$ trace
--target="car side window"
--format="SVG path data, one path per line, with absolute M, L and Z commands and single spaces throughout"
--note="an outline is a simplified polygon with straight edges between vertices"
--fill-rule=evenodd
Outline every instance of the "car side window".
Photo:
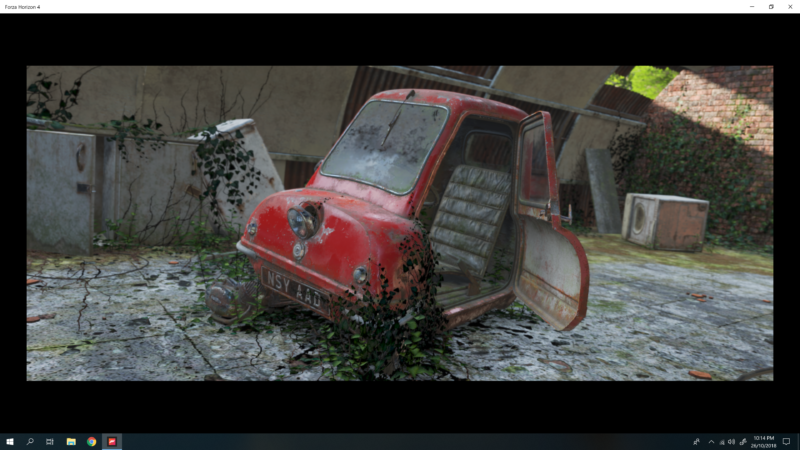
M 524 131 L 522 142 L 522 154 L 523 158 L 520 170 L 526 171 L 530 169 L 530 177 L 520 177 L 522 183 L 520 195 L 520 199 L 525 203 L 529 202 L 538 206 L 543 206 L 547 204 L 550 199 L 549 184 L 547 164 L 547 155 L 545 143 L 545 138 L 543 122 L 540 121 L 533 124 Z
M 508 136 L 484 131 L 474 131 L 469 133 L 466 139 L 464 150 L 465 159 L 467 164 L 474 165 L 500 171 L 509 171 L 511 162 L 512 144 L 511 140 Z

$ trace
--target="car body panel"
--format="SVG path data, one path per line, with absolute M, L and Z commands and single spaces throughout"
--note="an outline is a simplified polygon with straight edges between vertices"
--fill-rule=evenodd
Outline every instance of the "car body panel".
M 434 177 L 462 122 L 472 115 L 525 124 L 526 113 L 512 106 L 478 97 L 444 91 L 418 90 L 409 98 L 410 89 L 380 92 L 369 99 L 365 105 L 374 101 L 403 102 L 439 106 L 448 110 L 447 118 L 410 191 L 400 196 L 377 186 L 342 177 L 326 176 L 322 171 L 323 164 L 318 165 L 305 188 L 279 192 L 264 199 L 251 216 L 240 243 L 258 274 L 265 268 L 286 274 L 302 289 L 301 284 L 335 298 L 353 290 L 359 298 L 368 288 L 373 295 L 379 294 L 381 268 L 390 283 L 389 289 L 400 289 L 399 299 L 409 292 L 413 282 L 403 270 L 403 255 L 399 245 L 412 235 L 412 228 L 433 181 Z M 547 208 L 537 208 L 518 201 L 520 159 L 517 155 L 513 183 L 514 200 L 511 205 L 512 215 L 519 224 L 516 248 L 518 260 L 528 264 L 517 264 L 511 281 L 504 287 L 445 310 L 449 329 L 471 320 L 492 309 L 508 307 L 517 296 L 557 329 L 570 329 L 583 317 L 588 289 L 588 265 L 582 248 L 574 235 L 561 228 L 558 212 L 557 183 L 552 155 L 552 136 L 550 131 L 548 162 L 552 164 L 553 178 L 549 180 L 552 209 L 552 224 L 536 218 Z M 287 215 L 290 208 L 305 201 L 318 206 L 324 218 L 316 233 L 308 239 L 300 239 L 289 227 Z M 369 283 L 355 284 L 353 270 L 359 266 L 367 268 Z M 551 244 L 536 247 L 536 239 L 545 235 Z M 285 297 L 296 301 L 299 293 L 281 292 Z M 315 311 L 332 320 L 336 319 L 323 313 L 324 308 L 312 307 Z M 294 250 L 300 244 L 302 258 L 296 258 Z M 539 257 L 544 264 L 531 263 Z M 558 271 L 575 272 L 559 276 Z M 341 136 L 351 130 L 352 122 Z M 551 256 L 540 252 L 555 252 Z
M 588 299 L 589 269 L 585 251 L 576 236 L 561 226 L 556 169 L 550 116 L 549 112 L 538 112 L 521 121 L 515 172 L 518 178 L 515 184 L 514 204 L 519 224 L 516 266 L 514 273 L 514 292 L 520 300 L 557 330 L 566 331 L 572 329 L 585 317 Z M 538 139 L 526 139 L 539 133 Z

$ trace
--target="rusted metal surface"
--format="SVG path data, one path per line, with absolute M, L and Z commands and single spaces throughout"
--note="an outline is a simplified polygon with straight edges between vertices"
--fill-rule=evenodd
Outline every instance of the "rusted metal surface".
M 663 250 L 694 251 L 702 251 L 704 233 L 707 214 L 707 203 L 661 201 L 659 207 L 655 236 L 655 248 Z
M 521 224 L 521 239 L 517 252 L 517 263 L 514 278 L 514 290 L 520 300 L 532 309 L 557 330 L 571 330 L 585 317 L 588 299 L 589 269 L 584 249 L 572 233 L 562 228 L 558 195 L 559 189 L 553 147 L 552 126 L 549 113 L 541 112 L 526 118 L 521 125 L 518 147 L 521 154 L 517 157 L 516 172 L 521 178 L 519 185 L 522 190 L 515 195 L 515 210 Z M 531 193 L 531 188 L 526 189 L 533 175 L 530 168 L 535 154 L 534 141 L 526 140 L 526 133 L 543 132 L 550 196 L 549 210 L 523 204 Z
M 401 275 L 403 256 L 397 242 L 411 235 L 414 216 L 418 215 L 431 180 L 465 117 L 472 115 L 518 123 L 527 116 L 525 112 L 504 103 L 452 92 L 415 89 L 416 93 L 407 103 L 444 108 L 448 113 L 431 149 L 419 169 L 416 180 L 408 194 L 394 193 L 359 179 L 329 176 L 322 172 L 324 164 L 312 175 L 305 188 L 289 189 L 272 195 L 262 201 L 248 221 L 258 229 L 254 236 L 245 230 L 239 245 L 250 257 L 264 284 L 276 292 L 330 319 L 332 313 L 328 306 L 314 303 L 315 299 L 344 297 L 348 290 L 354 291 L 356 302 L 368 288 L 373 295 L 379 295 L 381 268 L 389 278 L 389 289 L 399 289 L 402 298 L 416 282 L 413 276 Z M 550 116 L 546 111 L 543 115 L 546 132 L 545 177 L 550 201 L 545 207 L 520 209 L 520 224 L 535 222 L 538 226 L 524 225 L 526 230 L 518 234 L 523 243 L 525 281 L 515 295 L 527 295 L 534 310 L 559 330 L 574 327 L 585 314 L 588 291 L 588 264 L 582 248 L 576 238 L 560 226 L 560 212 Z M 516 293 L 509 288 L 449 309 L 445 313 L 452 328 L 494 308 L 509 306 Z M 287 216 L 289 209 L 306 202 L 318 205 L 325 219 L 311 238 L 301 239 L 289 228 Z M 410 89 L 381 92 L 368 100 L 400 103 L 408 98 Z M 361 278 L 365 269 L 368 283 L 360 284 L 355 274 Z M 297 288 L 301 294 L 286 291 Z M 283 282 L 277 287 L 278 276 Z M 299 244 L 301 257 L 296 254 Z
M 443 313 L 447 321 L 445 330 L 450 330 L 474 319 L 493 309 L 502 309 L 511 305 L 516 297 L 511 288 L 504 290 L 482 298 L 477 299 L 471 302 L 447 309 Z
M 622 226 L 622 237 L 627 240 L 654 249 L 693 252 L 702 251 L 709 204 L 707 201 L 675 196 L 636 194 L 627 194 Z

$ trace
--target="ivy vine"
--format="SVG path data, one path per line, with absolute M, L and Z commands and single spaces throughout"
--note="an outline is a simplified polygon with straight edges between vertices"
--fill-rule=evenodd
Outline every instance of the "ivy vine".
M 707 222 L 706 240 L 710 243 L 737 247 L 754 245 L 753 234 L 772 236 L 774 204 L 771 196 L 759 197 L 755 184 L 755 163 L 745 142 L 754 137 L 746 131 L 749 126 L 747 118 L 751 108 L 741 95 L 733 117 L 729 119 L 721 129 L 706 127 L 688 117 L 686 108 L 681 108 L 668 120 L 647 119 L 647 127 L 632 131 L 613 140 L 610 149 L 613 157 L 617 184 L 623 192 L 630 192 L 682 196 L 708 200 L 710 204 Z M 748 227 L 746 220 L 755 214 L 761 219 L 756 228 Z
M 221 225 L 220 208 L 217 195 L 223 187 L 227 195 L 227 203 L 235 207 L 242 205 L 244 192 L 252 194 L 257 185 L 257 178 L 262 173 L 254 168 L 254 152 L 244 148 L 244 137 L 240 130 L 229 132 L 220 131 L 217 124 L 187 129 L 173 134 L 167 134 L 161 130 L 162 124 L 150 119 L 146 121 L 137 121 L 134 115 L 129 116 L 122 115 L 122 119 L 84 125 L 72 124 L 81 127 L 99 127 L 114 130 L 114 135 L 108 138 L 116 143 L 123 160 L 128 161 L 128 143 L 132 142 L 136 151 L 142 155 L 147 144 L 154 151 L 163 148 L 166 144 L 165 138 L 183 138 L 195 135 L 203 136 L 203 140 L 197 146 L 196 154 L 199 159 L 198 164 L 204 177 L 208 177 L 210 183 L 204 183 L 205 188 L 200 196 L 201 200 L 208 199 L 217 225 Z M 36 79 L 27 89 L 28 94 L 27 107 L 35 106 L 34 112 L 28 114 L 29 117 L 48 121 L 49 129 L 56 130 L 64 130 L 64 124 L 71 120 L 73 116 L 69 110 L 76 106 L 82 79 L 92 68 L 82 74 L 74 81 L 71 89 L 62 91 L 58 89 L 60 96 L 57 107 L 51 112 L 48 106 L 56 100 L 53 91 L 60 84 L 51 80 L 52 77 L 39 72 Z M 30 129 L 37 129 L 37 125 L 29 125 Z

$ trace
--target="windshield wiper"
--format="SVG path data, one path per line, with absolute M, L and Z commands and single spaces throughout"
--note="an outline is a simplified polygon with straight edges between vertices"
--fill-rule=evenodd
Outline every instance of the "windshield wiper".
M 414 96 L 415 96 L 415 91 L 411 90 L 405 99 L 401 104 L 396 113 L 394 117 L 388 126 L 387 133 L 382 142 L 381 147 L 383 146 L 391 131 L 393 126 L 396 122 L 398 117 L 399 117 L 400 111 L 405 102 Z

